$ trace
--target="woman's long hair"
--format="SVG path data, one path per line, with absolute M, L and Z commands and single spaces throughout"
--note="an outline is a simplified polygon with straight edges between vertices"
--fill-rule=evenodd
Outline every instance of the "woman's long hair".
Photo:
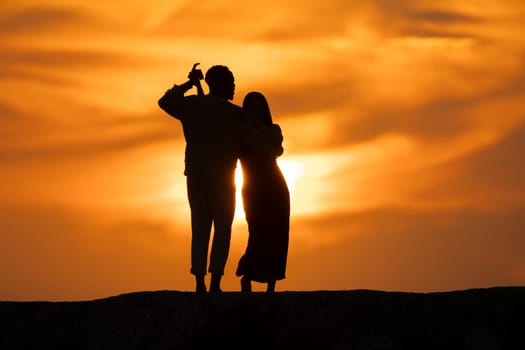
M 273 125 L 273 122 L 268 102 L 263 94 L 259 92 L 254 91 L 248 93 L 244 98 L 242 107 L 246 111 L 250 113 L 255 117 L 265 124 L 269 125 Z

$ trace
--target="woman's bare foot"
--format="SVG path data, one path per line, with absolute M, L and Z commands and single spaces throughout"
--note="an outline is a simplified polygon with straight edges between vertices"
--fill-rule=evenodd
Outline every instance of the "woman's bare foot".
M 250 279 L 245 276 L 244 275 L 241 279 L 241 292 L 252 292 L 251 281 Z

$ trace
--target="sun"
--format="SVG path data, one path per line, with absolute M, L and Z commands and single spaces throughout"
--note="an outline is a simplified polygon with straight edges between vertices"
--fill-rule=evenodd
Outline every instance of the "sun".
M 295 186 L 296 182 L 302 175 L 303 171 L 303 167 L 302 163 L 298 161 L 292 160 L 279 159 L 277 161 L 278 165 L 282 172 L 290 192 L 290 198 L 292 199 L 295 192 Z M 242 192 L 243 178 L 242 169 L 239 161 L 238 161 L 235 173 L 236 195 L 236 203 L 235 220 L 243 220 L 245 216 L 242 199 Z

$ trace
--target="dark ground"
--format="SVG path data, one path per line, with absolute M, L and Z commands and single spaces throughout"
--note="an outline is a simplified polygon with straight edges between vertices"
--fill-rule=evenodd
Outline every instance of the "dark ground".
M 165 291 L 132 293 L 98 300 L 75 302 L 0 302 L 0 349 L 213 349 L 365 349 L 369 350 L 390 349 L 525 349 L 525 287 L 502 287 L 427 294 L 372 291 L 368 290 L 264 293 L 243 294 L 235 292 L 199 295 L 187 292 Z

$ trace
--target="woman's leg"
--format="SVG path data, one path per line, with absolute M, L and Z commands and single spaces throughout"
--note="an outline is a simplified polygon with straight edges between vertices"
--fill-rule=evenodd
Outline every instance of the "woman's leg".
M 251 284 L 251 280 L 248 277 L 244 276 L 241 279 L 241 292 L 252 292 Z

